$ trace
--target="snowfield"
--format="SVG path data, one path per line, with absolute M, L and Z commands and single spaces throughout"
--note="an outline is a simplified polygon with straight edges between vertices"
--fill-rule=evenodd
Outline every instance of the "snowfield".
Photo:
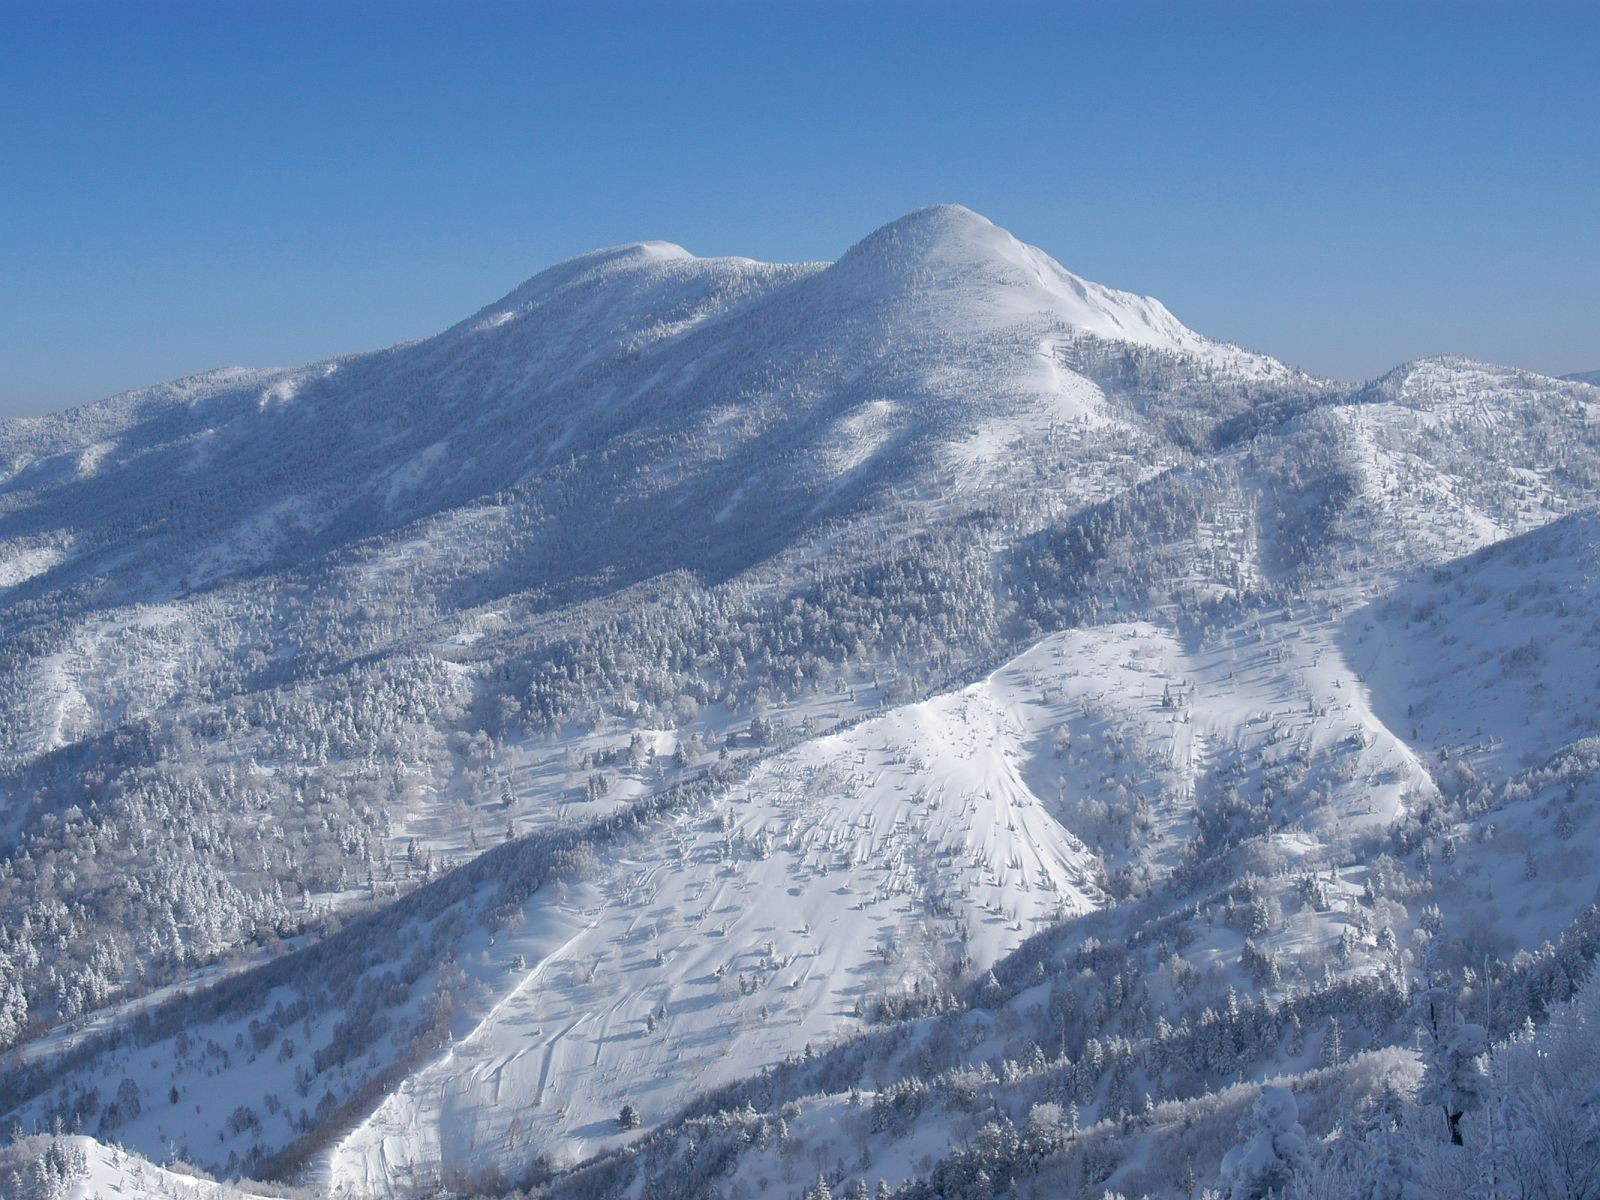
M 1181 809 L 1213 766 L 1217 742 L 1302 742 L 1319 755 L 1345 749 L 1367 786 L 1358 809 L 1341 802 L 1302 815 L 1307 828 L 1348 832 L 1395 820 L 1409 791 L 1430 787 L 1425 770 L 1370 712 L 1363 690 L 1330 642 L 1284 649 L 1271 625 L 1203 655 L 1188 655 L 1169 632 L 1137 623 L 1052 636 L 977 684 L 809 742 L 762 765 L 745 785 L 650 832 L 606 863 L 591 883 L 528 909 L 520 932 L 498 940 L 477 981 L 498 999 L 447 1053 L 411 1078 L 334 1150 L 328 1182 L 335 1195 L 406 1195 L 427 1180 L 488 1171 L 509 1175 L 539 1154 L 569 1164 L 635 1136 L 617 1127 L 622 1104 L 633 1104 L 647 1124 L 674 1114 L 701 1093 L 826 1046 L 886 996 L 942 987 L 956 972 L 983 972 L 1037 929 L 1104 904 L 1105 863 L 1169 868 L 1189 823 Z M 1135 844 L 1107 842 L 1098 856 L 1071 832 L 1095 812 L 1132 806 L 1121 776 L 1170 797 Z M 1323 921 L 1297 930 L 1283 942 L 1304 955 L 1324 950 L 1337 930 Z M 1283 842 L 1291 857 L 1305 850 L 1292 836 Z
M 1014 703 L 1031 664 L 1025 661 L 957 694 L 899 710 L 768 761 L 740 788 L 651 832 L 605 864 L 597 878 L 554 904 L 534 904 L 519 935 L 496 944 L 496 960 L 524 962 L 484 1019 L 344 1140 L 333 1154 L 330 1182 L 336 1195 L 405 1194 L 404 1183 L 456 1171 L 512 1171 L 539 1152 L 572 1162 L 621 1138 L 616 1114 L 630 1102 L 652 1121 L 670 1114 L 703 1090 L 744 1077 L 785 1057 L 820 1049 L 883 995 L 934 986 L 958 961 L 982 971 L 1042 923 L 1096 904 L 1091 857 L 1030 790 L 1020 771 L 1044 739 L 1050 709 Z

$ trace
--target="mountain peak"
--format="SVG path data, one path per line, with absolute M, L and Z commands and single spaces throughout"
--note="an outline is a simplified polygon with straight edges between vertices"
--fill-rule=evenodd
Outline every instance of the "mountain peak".
M 863 241 L 890 234 L 902 238 L 924 238 L 933 240 L 968 239 L 994 235 L 1011 236 L 983 215 L 963 205 L 951 203 L 939 203 L 918 208 L 882 226 Z
M 516 291 L 552 291 L 582 278 L 619 271 L 630 271 L 673 262 L 693 260 L 695 256 L 683 247 L 671 242 L 651 240 L 634 242 L 588 251 L 559 262 L 539 272 L 524 282 Z
M 626 304 L 627 298 L 640 290 L 646 277 L 699 261 L 694 254 L 677 244 L 664 241 L 638 241 L 586 252 L 553 264 L 529 278 L 506 295 L 482 309 L 454 328 L 458 330 L 479 331 L 504 324 L 529 306 L 539 304 L 574 286 L 587 288 L 593 302 Z
M 957 204 L 940 204 L 918 209 L 876 230 L 844 254 L 826 274 L 846 283 L 856 295 L 899 296 L 965 308 L 968 319 L 997 324 L 1037 319 L 1095 337 L 1179 353 L 1210 355 L 1220 350 L 1219 345 L 1187 328 L 1157 299 L 1107 287 L 1075 275 L 1043 251 L 1025 243 L 977 212 Z
M 1014 237 L 978 213 L 958 204 L 942 204 L 920 208 L 875 230 L 844 254 L 837 265 L 842 268 L 870 264 L 871 269 L 896 273 L 918 270 L 980 265 L 986 261 L 1014 259 L 1016 250 L 1023 247 Z

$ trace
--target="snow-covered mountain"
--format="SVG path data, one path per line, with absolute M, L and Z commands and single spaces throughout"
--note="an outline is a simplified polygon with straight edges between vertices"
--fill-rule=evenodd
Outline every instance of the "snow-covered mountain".
M 299 369 L 218 371 L 0 429 L 0 1117 L 20 1127 L 17 1188 L 118 1187 L 135 1196 L 184 1193 L 187 1163 L 264 1195 L 283 1183 L 349 1198 L 543 1189 L 551 1196 L 789 1196 L 883 1185 L 918 1195 L 1186 1195 L 1277 1162 L 1263 1147 L 1300 1141 L 1291 1167 L 1341 1196 L 1383 1143 L 1421 1172 L 1443 1048 L 1416 1055 L 1415 1002 L 1478 1005 L 1498 1039 L 1573 998 L 1596 948 L 1596 567 L 1600 391 L 1462 359 L 1424 359 L 1349 389 L 1186 329 L 1161 303 L 1083 280 L 966 208 L 940 205 L 887 224 L 829 264 L 770 265 L 639 242 L 559 263 L 435 338 Z M 1423 1048 L 1467 1044 L 1435 1021 Z
M 811 521 L 848 505 L 866 485 L 909 474 L 908 458 L 945 459 L 998 425 L 1115 421 L 1122 413 L 1056 362 L 1058 344 L 1098 337 L 1266 376 L 1293 374 L 1269 359 L 1210 342 L 1185 329 L 1157 302 L 1083 282 L 965 208 L 924 209 L 875 233 L 831 266 L 779 267 L 733 259 L 700 260 L 675 246 L 651 242 L 585 255 L 544 272 L 456 327 L 425 341 L 285 372 L 218 371 L 49 418 L 9 420 L 1 434 L 8 539 L 59 540 L 70 513 L 71 544 L 49 568 L 52 584 L 92 577 L 181 593 L 303 562 L 330 549 L 510 490 L 549 511 L 581 505 L 623 555 L 586 545 L 582 564 L 542 563 L 547 571 L 640 569 L 635 539 L 616 546 L 618 530 L 672 529 L 652 568 L 702 567 L 709 550 L 741 568 L 776 537 L 754 496 L 788 504 Z M 228 496 L 226 505 L 174 502 L 178 493 Z M 44 573 L 18 566 L 16 587 Z M 173 553 L 204 539 L 204 555 Z

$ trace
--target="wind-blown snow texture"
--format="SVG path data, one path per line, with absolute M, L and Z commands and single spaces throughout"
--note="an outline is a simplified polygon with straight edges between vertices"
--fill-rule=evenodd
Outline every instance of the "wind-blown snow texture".
M 0 423 L 0 1115 L 23 1132 L 0 1171 L 21 1195 L 225 1195 L 189 1171 L 355 1198 L 538 1189 L 549 1196 L 784 1197 L 894 1190 L 905 1196 L 1183 1195 L 1292 1186 L 1309 1195 L 1466 1194 L 1494 1078 L 1456 1047 L 1468 1007 L 1509 1064 L 1549 1011 L 1567 1013 L 1599 942 L 1594 805 L 1600 761 L 1600 390 L 1456 358 L 1421 360 L 1350 390 L 1188 330 L 1161 303 L 1083 280 L 967 209 L 942 205 L 894 221 L 828 264 L 776 266 L 642 242 L 562 262 L 436 338 L 293 370 L 213 372 L 44 418 Z M 1518 1087 L 1514 1125 L 1532 1139 L 1554 1094 Z

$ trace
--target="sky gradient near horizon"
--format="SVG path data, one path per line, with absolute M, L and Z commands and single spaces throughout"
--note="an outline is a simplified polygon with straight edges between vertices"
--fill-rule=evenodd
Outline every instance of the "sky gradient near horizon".
M 219 365 L 289 365 L 432 334 L 552 263 L 595 246 L 659 237 L 703 253 L 785 260 L 831 259 L 874 228 L 927 202 L 964 202 L 1088 278 L 1161 298 L 1187 325 L 1341 379 L 1364 379 L 1415 356 L 1454 352 L 1557 374 L 1600 367 L 1600 4 L 1568 3 L 1205 4 L 819 3 L 236 3 L 7 0 L 0 20 L 0 414 L 38 413 Z

